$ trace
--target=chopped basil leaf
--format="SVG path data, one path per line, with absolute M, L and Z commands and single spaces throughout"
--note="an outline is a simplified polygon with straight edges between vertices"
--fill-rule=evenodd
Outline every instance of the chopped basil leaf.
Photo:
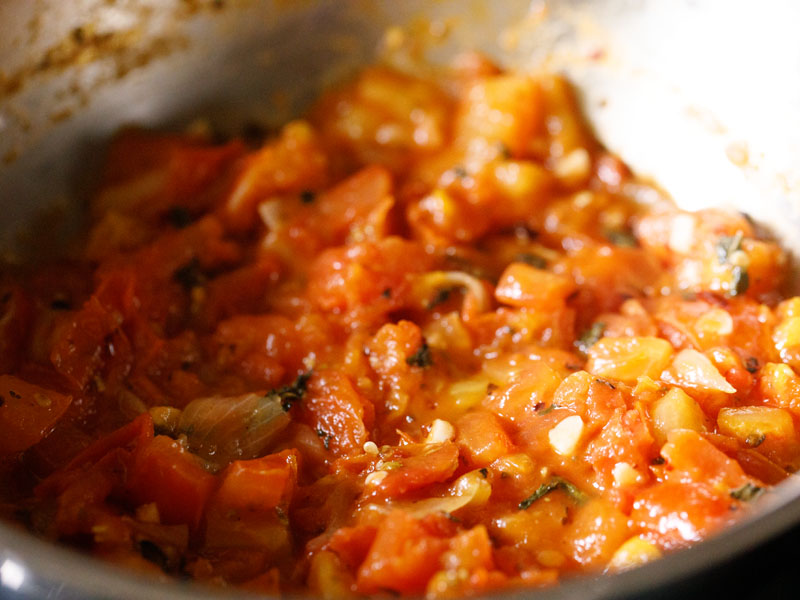
M 732 236 L 722 236 L 717 240 L 716 249 L 717 258 L 720 264 L 724 264 L 728 263 L 731 256 L 734 252 L 741 250 L 741 243 L 743 236 L 742 232 L 738 232 Z
M 548 494 L 558 489 L 563 490 L 575 503 L 580 504 L 587 500 L 587 496 L 576 486 L 572 483 L 558 476 L 553 476 L 550 481 L 539 486 L 536 491 L 520 503 L 517 507 L 521 510 L 526 510 L 534 503 Z
M 406 358 L 406 363 L 411 366 L 415 366 L 425 368 L 432 365 L 432 356 L 427 342 L 423 341 L 419 349 L 412 355 Z
M 309 204 L 313 202 L 316 198 L 316 193 L 312 190 L 303 190 L 300 194 L 300 198 L 301 202 L 305 204 Z
M 733 297 L 741 295 L 745 293 L 749 287 L 749 276 L 747 270 L 737 265 L 733 267 L 732 274 L 732 283 L 731 288 L 729 291 L 729 295 Z
M 745 502 L 749 502 L 754 500 L 762 494 L 764 489 L 749 482 L 742 486 L 731 491 L 730 496 L 735 499 Z
M 750 374 L 757 372 L 759 368 L 759 362 L 757 358 L 753 357 L 748 357 L 745 362 L 745 368 Z
M 481 468 L 479 471 L 481 475 L 484 479 L 488 477 L 488 469 L 484 467 L 485 468 Z
M 592 346 L 603 336 L 606 326 L 604 322 L 599 322 L 599 321 L 592 324 L 592 326 L 587 330 L 576 340 L 575 345 L 581 354 L 585 355 Z
M 545 269 L 547 265 L 546 260 L 540 256 L 532 253 L 520 253 L 515 257 L 515 261 L 522 262 L 531 266 L 538 269 Z
M 622 247 L 638 247 L 638 242 L 635 236 L 630 231 L 624 230 L 609 230 L 605 232 L 605 237 L 614 245 Z
M 553 403 L 548 406 L 540 410 L 536 411 L 539 416 L 548 414 L 558 407 L 555 403 Z

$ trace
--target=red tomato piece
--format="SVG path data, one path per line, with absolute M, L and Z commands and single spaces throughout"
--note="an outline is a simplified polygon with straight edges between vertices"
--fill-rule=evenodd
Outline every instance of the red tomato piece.
M 300 404 L 300 419 L 317 432 L 327 449 L 337 456 L 364 452 L 362 448 L 368 437 L 368 427 L 372 425 L 374 417 L 374 408 L 370 403 L 362 398 L 345 375 L 332 371 L 319 371 L 309 382 L 307 391 Z
M 357 586 L 360 593 L 373 594 L 385 589 L 410 594 L 422 592 L 430 576 L 438 569 L 440 556 L 448 548 L 448 540 L 433 536 L 418 520 L 408 516 L 403 510 L 395 510 L 390 513 L 379 527 L 375 538 L 365 559 L 357 572 Z
M 179 443 L 166 436 L 157 436 L 137 451 L 128 478 L 127 486 L 133 503 L 138 505 L 152 502 L 157 505 L 161 521 L 166 524 L 186 524 L 195 529 L 199 526 L 208 500 L 216 485 L 216 478 L 201 467 L 197 458 L 183 449 Z

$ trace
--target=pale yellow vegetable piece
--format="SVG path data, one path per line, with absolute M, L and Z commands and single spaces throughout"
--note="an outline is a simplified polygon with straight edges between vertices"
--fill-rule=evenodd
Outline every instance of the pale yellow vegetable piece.
M 589 349 L 586 369 L 593 374 L 602 377 L 619 380 L 631 384 L 635 384 L 638 378 L 642 376 L 657 378 L 668 364 L 673 354 L 673 349 L 670 343 L 665 340 L 654 337 L 623 337 L 619 338 L 602 338 Z
M 720 373 L 714 364 L 701 352 L 691 349 L 684 349 L 675 356 L 668 370 L 662 373 L 661 380 L 683 387 L 708 392 L 719 392 L 727 394 L 733 394 L 737 391 Z
M 576 415 L 572 415 L 559 422 L 556 426 L 552 428 L 548 434 L 550 445 L 557 453 L 563 456 L 573 456 L 584 431 L 584 423 L 580 416 Z
M 659 444 L 665 443 L 669 432 L 678 429 L 689 429 L 700 432 L 705 430 L 705 415 L 697 402 L 682 390 L 678 388 L 674 388 L 652 404 L 650 412 L 653 424 L 653 430 L 654 436 Z
M 608 568 L 613 571 L 619 571 L 629 569 L 646 563 L 650 561 L 661 557 L 662 553 L 656 545 L 640 536 L 635 536 L 624 542 L 616 551 L 610 561 Z
M 737 438 L 749 445 L 755 445 L 763 441 L 763 437 L 793 438 L 795 434 L 794 424 L 790 413 L 783 409 L 764 406 L 747 406 L 734 408 L 722 408 L 719 413 L 717 421 L 720 432 Z

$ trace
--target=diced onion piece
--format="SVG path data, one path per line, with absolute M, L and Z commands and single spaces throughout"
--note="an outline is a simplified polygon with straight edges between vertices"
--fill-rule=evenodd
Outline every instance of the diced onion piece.
M 643 480 L 643 476 L 627 462 L 622 461 L 617 463 L 612 470 L 614 480 L 616 487 L 628 487 L 635 485 Z
M 673 353 L 673 347 L 665 340 L 654 337 L 622 337 L 620 338 L 602 338 L 589 349 L 586 369 L 592 374 L 633 384 L 642 376 L 657 378 L 668 364 Z
M 554 169 L 554 173 L 557 178 L 568 185 L 574 185 L 579 184 L 585 180 L 589 175 L 591 170 L 591 158 L 587 150 L 583 148 L 576 148 L 567 154 L 555 160 Z
M 735 437 L 749 445 L 759 445 L 766 437 L 782 439 L 793 439 L 795 434 L 794 424 L 791 414 L 783 409 L 764 406 L 746 406 L 733 408 L 726 407 L 720 410 L 717 421 L 719 429 L 721 433 Z
M 431 425 L 430 430 L 426 439 L 425 442 L 431 444 L 444 442 L 453 440 L 455 436 L 455 431 L 453 426 L 449 422 L 439 419 L 435 419 Z
M 730 314 L 725 310 L 721 308 L 713 308 L 701 316 L 696 323 L 697 330 L 706 335 L 725 336 L 730 335 L 733 331 L 733 320 Z
M 149 412 L 153 420 L 154 427 L 158 432 L 170 435 L 177 431 L 182 413 L 180 409 L 168 406 L 158 406 L 149 408 Z
M 779 319 L 784 320 L 794 317 L 800 317 L 800 297 L 795 296 L 780 303 L 775 312 L 776 315 Z
M 665 443 L 669 432 L 678 429 L 689 429 L 700 432 L 705 430 L 705 415 L 698 403 L 680 388 L 674 388 L 652 404 L 650 412 L 654 428 L 654 436 L 659 444 Z
M 563 565 L 566 559 L 563 553 L 556 550 L 546 549 L 536 553 L 536 559 L 542 566 L 550 568 L 557 568 Z
M 465 411 L 470 408 L 478 404 L 482 399 L 486 397 L 489 383 L 489 379 L 482 376 L 476 376 L 469 379 L 456 381 L 449 386 L 447 393 L 453 405 L 461 411 Z
M 669 369 L 661 375 L 662 380 L 679 386 L 709 392 L 720 392 L 733 395 L 737 391 L 720 373 L 711 361 L 699 351 L 691 349 L 684 349 L 675 356 Z
M 492 465 L 493 469 L 508 476 L 521 479 L 532 473 L 535 469 L 535 465 L 532 459 L 526 454 L 518 453 L 520 454 L 510 454 L 500 458 Z
M 365 486 L 378 486 L 388 474 L 387 471 L 382 470 L 378 470 L 368 474 L 365 479 Z
M 611 558 L 608 568 L 613 571 L 619 571 L 632 568 L 661 557 L 662 553 L 656 545 L 640 536 L 636 536 L 629 539 L 620 546 Z
M 583 420 L 577 414 L 564 419 L 551 429 L 548 434 L 550 446 L 559 454 L 563 456 L 573 456 L 583 434 L 584 428 Z
M 478 312 L 483 312 L 489 309 L 489 296 L 483 283 L 480 279 L 461 271 L 433 271 L 418 276 L 415 281 L 413 291 L 414 297 L 418 298 L 422 307 L 427 307 L 431 299 L 439 290 L 460 287 L 464 288 L 468 294 L 472 296 L 472 301 Z
M 782 321 L 774 330 L 772 338 L 776 348 L 784 360 L 791 356 L 789 352 L 793 349 L 796 351 L 800 346 L 800 317 L 792 317 Z
M 241 396 L 229 397 L 209 397 L 195 400 L 185 407 L 179 421 L 178 431 L 186 436 L 190 450 L 205 459 L 211 464 L 221 468 L 234 460 L 245 460 L 258 457 L 276 436 L 288 426 L 290 419 L 282 407 L 280 399 L 275 395 L 246 394 Z
M 788 365 L 781 363 L 767 363 L 762 370 L 759 384 L 761 392 L 765 399 L 783 408 L 797 410 L 800 406 L 800 378 Z
M 679 213 L 672 217 L 670 224 L 669 236 L 668 243 L 670 250 L 676 253 L 685 255 L 690 253 L 695 243 L 696 217 L 693 215 L 685 213 Z
M 451 513 L 467 506 L 482 506 L 487 503 L 492 491 L 491 485 L 487 479 L 476 470 L 467 473 L 458 478 L 450 487 L 448 496 L 437 498 L 430 498 L 414 502 L 404 507 L 410 515 L 419 518 L 438 512 Z
M 574 284 L 569 277 L 533 267 L 524 263 L 511 263 L 502 274 L 495 290 L 495 297 L 499 302 L 517 307 L 523 307 L 541 310 L 553 310 L 559 308 L 574 289 Z

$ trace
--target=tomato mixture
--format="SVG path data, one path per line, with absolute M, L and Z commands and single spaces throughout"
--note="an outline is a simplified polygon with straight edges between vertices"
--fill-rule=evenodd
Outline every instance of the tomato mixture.
M 624 570 L 701 540 L 752 511 L 752 501 L 800 467 L 800 298 L 781 297 L 787 258 L 745 215 L 709 210 L 695 214 L 679 211 L 594 140 L 579 114 L 571 87 L 560 75 L 504 73 L 477 55 L 466 55 L 452 68 L 426 79 L 378 65 L 325 94 L 308 115 L 271 134 L 222 142 L 198 128 L 178 135 L 125 129 L 115 138 L 89 211 L 87 235 L 59 263 L 4 269 L 0 289 L 0 457 L 2 461 L 2 515 L 44 537 L 135 569 L 271 594 L 309 591 L 327 598 L 386 593 L 455 597 L 514 586 L 543 586 L 577 573 Z

